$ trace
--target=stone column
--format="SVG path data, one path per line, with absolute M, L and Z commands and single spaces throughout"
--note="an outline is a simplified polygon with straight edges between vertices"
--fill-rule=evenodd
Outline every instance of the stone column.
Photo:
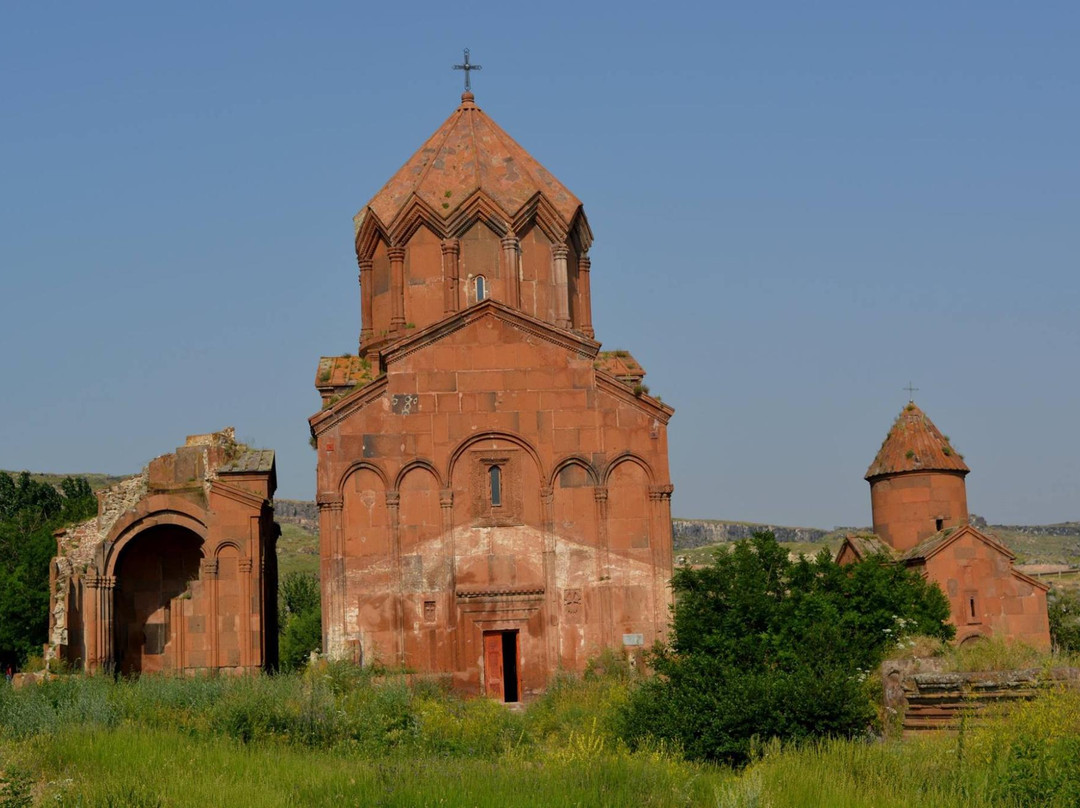
M 101 657 L 99 641 L 100 621 L 100 577 L 92 572 L 88 572 L 84 579 L 84 595 L 83 602 L 86 608 L 83 631 L 84 631 L 85 652 L 84 669 L 88 672 L 93 672 L 99 670 L 101 663 Z
M 649 486 L 650 510 L 653 522 L 651 541 L 655 573 L 654 622 L 655 639 L 665 639 L 669 608 L 672 602 L 672 595 L 669 584 L 672 571 L 672 547 L 670 502 L 673 491 L 673 485 Z
M 557 545 L 557 537 L 555 533 L 554 504 L 554 489 L 549 486 L 543 486 L 540 491 L 544 531 L 543 571 L 545 582 L 545 593 L 544 597 L 546 616 L 544 629 L 545 635 L 546 674 L 550 676 L 558 667 L 560 660 L 560 601 L 556 571 L 557 567 L 556 549 Z
M 405 666 L 405 653 L 403 599 L 403 576 L 400 541 L 400 493 L 396 491 L 387 491 L 385 495 L 391 531 L 391 538 L 393 577 L 396 592 L 393 612 L 394 616 L 394 630 L 397 641 L 397 661 L 400 666 Z
M 346 599 L 344 565 L 344 540 L 342 526 L 343 499 L 337 492 L 323 492 L 316 497 L 320 512 L 321 554 L 324 560 L 322 573 L 325 577 L 322 584 L 325 595 L 322 604 L 323 651 L 331 659 L 341 659 L 346 653 L 345 603 Z
M 390 332 L 396 333 L 404 329 L 405 325 L 404 284 L 404 269 L 405 247 L 392 247 L 387 251 L 391 264 L 391 311 Z
M 590 279 L 591 259 L 585 254 L 579 257 L 576 291 L 576 303 L 575 308 L 576 326 L 584 335 L 590 339 L 594 337 L 594 331 L 591 320 L 591 296 Z
M 253 618 L 252 611 L 251 582 L 253 566 L 253 560 L 249 557 L 239 558 L 238 565 L 241 605 L 239 617 L 241 621 L 240 632 L 240 666 L 245 669 L 252 667 L 256 654 L 254 650 L 252 641 L 254 634 L 252 627 Z
M 359 258 L 358 262 L 359 268 L 359 280 L 361 296 L 361 327 L 360 340 L 361 346 L 369 341 L 373 334 L 372 311 L 372 298 L 373 294 L 372 273 L 373 260 L 369 258 Z
M 442 261 L 444 284 L 444 313 L 449 314 L 460 310 L 459 295 L 459 269 L 460 243 L 458 239 L 444 239 L 441 243 Z
M 115 576 L 102 576 L 99 580 L 99 648 L 102 668 L 106 671 L 111 673 L 117 666 L 115 643 L 114 601 L 116 580 Z
M 556 303 L 556 326 L 565 329 L 570 328 L 567 265 L 568 248 L 564 243 L 553 247 L 552 251 L 554 259 L 554 292 Z
M 172 647 L 172 665 L 174 671 L 181 672 L 185 669 L 187 660 L 187 646 L 185 610 L 185 606 L 189 601 L 181 597 L 173 597 L 169 603 L 171 629 L 169 641 Z
M 443 535 L 448 538 L 449 568 L 449 577 L 446 596 L 444 602 L 447 630 L 449 634 L 451 661 L 454 670 L 460 670 L 460 656 L 456 598 L 456 550 L 453 520 L 453 509 L 454 493 L 452 488 L 443 488 L 439 493 Z
M 208 668 L 215 669 L 219 666 L 218 615 L 218 561 L 214 559 L 202 559 L 200 578 L 203 582 L 209 594 L 209 602 L 206 623 L 206 629 L 208 636 L 209 653 Z
M 608 490 L 606 486 L 595 486 L 594 497 L 596 504 L 598 542 L 596 572 L 598 598 L 600 602 L 602 635 L 605 644 L 614 644 L 612 629 L 610 581 L 610 569 L 608 527 Z
M 511 306 L 517 309 L 521 309 L 520 280 L 520 241 L 511 230 L 501 239 L 506 295 L 506 302 Z

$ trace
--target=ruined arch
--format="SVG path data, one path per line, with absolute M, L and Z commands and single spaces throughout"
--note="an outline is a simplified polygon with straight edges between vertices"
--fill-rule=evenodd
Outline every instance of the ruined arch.
M 115 619 L 114 648 L 118 670 L 125 675 L 160 671 L 176 667 L 173 641 L 182 619 L 175 604 L 188 592 L 192 582 L 198 579 L 204 555 L 204 539 L 188 527 L 168 522 L 158 522 L 130 535 L 114 558 L 112 567 L 115 577 L 113 596 Z
M 146 530 L 159 525 L 172 525 L 187 529 L 199 536 L 201 541 L 205 541 L 208 530 L 201 510 L 184 501 L 165 496 L 154 496 L 148 498 L 140 507 L 120 518 L 109 533 L 108 540 L 104 545 L 107 549 L 101 568 L 105 576 L 115 576 L 117 559 L 129 543 Z

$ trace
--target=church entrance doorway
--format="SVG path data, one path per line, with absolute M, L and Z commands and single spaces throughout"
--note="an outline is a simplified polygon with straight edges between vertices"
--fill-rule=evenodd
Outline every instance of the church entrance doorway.
M 162 670 L 165 666 L 166 647 L 172 638 L 171 600 L 187 590 L 190 581 L 198 577 L 202 539 L 191 530 L 173 525 L 159 525 L 143 531 L 123 550 L 116 566 L 115 605 L 115 645 L 118 668 L 124 675 Z
M 519 630 L 484 631 L 485 695 L 503 702 L 519 702 L 518 640 Z

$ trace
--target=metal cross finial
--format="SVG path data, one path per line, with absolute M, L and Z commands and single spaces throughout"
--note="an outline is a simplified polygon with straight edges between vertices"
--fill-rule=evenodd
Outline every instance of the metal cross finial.
M 908 386 L 904 388 L 909 392 L 909 403 L 913 403 L 913 393 L 920 389 L 913 387 L 912 382 L 909 380 Z
M 471 92 L 470 71 L 475 70 L 481 70 L 482 66 L 470 64 L 469 58 L 470 52 L 468 48 L 464 48 L 464 63 L 451 66 L 456 70 L 463 70 L 465 73 L 465 92 Z

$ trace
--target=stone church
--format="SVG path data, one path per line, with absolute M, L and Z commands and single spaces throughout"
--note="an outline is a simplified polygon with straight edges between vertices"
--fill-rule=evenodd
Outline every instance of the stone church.
M 969 524 L 965 479 L 970 470 L 948 440 L 913 401 L 908 403 L 896 420 L 864 478 L 870 483 L 874 534 L 867 536 L 848 536 L 837 553 L 838 563 L 849 563 L 880 552 L 920 572 L 925 578 L 938 584 L 949 600 L 957 642 L 962 643 L 993 635 L 1045 650 L 1050 648 L 1046 585 L 1014 568 L 1015 556 L 1005 545 Z
M 664 635 L 669 615 L 672 550 L 667 424 L 674 410 L 648 394 L 641 365 L 626 351 L 602 352 L 592 327 L 589 250 L 593 236 L 580 201 L 479 108 L 468 91 L 452 114 L 355 217 L 355 248 L 359 269 L 361 323 L 358 354 L 321 358 L 315 377 L 323 408 L 309 420 L 317 454 L 317 498 L 320 514 L 324 649 L 330 656 L 447 675 L 458 689 L 516 703 L 540 691 L 557 669 L 580 670 L 588 657 L 609 646 L 637 653 Z

